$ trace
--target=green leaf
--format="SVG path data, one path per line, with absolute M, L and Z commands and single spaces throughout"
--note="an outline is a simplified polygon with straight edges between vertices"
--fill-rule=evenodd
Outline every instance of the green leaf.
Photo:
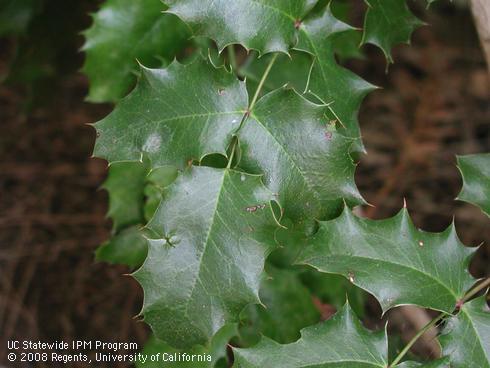
M 152 168 L 168 165 L 181 169 L 185 168 L 190 160 L 201 160 L 206 154 L 219 153 L 226 156 L 226 149 L 247 108 L 247 95 L 245 85 L 223 69 L 217 69 L 200 58 L 185 66 L 175 61 L 165 69 L 150 69 L 142 68 L 142 76 L 136 88 L 128 97 L 121 101 L 110 115 L 95 125 L 98 136 L 95 146 L 94 154 L 111 162 L 120 161 L 140 161 L 143 154 L 149 158 Z
M 305 329 L 301 331 L 301 339 L 292 344 L 282 345 L 265 337 L 257 346 L 247 349 L 234 349 L 236 359 L 234 367 L 239 368 L 317 368 L 321 367 L 350 368 L 367 368 L 371 367 L 384 368 L 388 366 L 387 358 L 388 354 L 388 343 L 385 331 L 373 332 L 369 331 L 363 327 L 347 303 L 343 309 L 336 313 L 332 318 L 327 321 Z M 415 367 L 419 365 L 408 365 L 404 363 L 399 367 Z M 440 365 L 429 365 L 420 367 L 444 367 Z
M 362 38 L 362 33 L 358 30 L 354 29 L 352 30 L 333 35 L 332 38 L 332 46 L 335 52 L 338 56 L 341 61 L 344 61 L 348 59 L 365 59 L 365 55 L 361 52 L 360 46 Z
M 149 241 L 148 257 L 142 267 L 135 273 L 135 277 L 143 287 L 145 295 L 142 313 L 146 322 L 151 326 L 156 336 L 175 348 L 186 348 L 197 344 L 206 345 L 211 338 L 223 325 L 237 320 L 239 313 L 248 303 L 260 303 L 258 292 L 265 259 L 275 245 L 274 236 L 277 225 L 271 206 L 272 194 L 263 185 L 259 177 L 227 169 L 217 169 L 206 167 L 192 167 L 185 171 L 168 190 L 155 215 L 147 226 L 155 239 Z
M 384 367 L 388 366 L 387 357 L 387 339 L 384 331 L 373 333 L 364 328 L 347 304 L 342 310 L 338 312 L 329 320 L 301 331 L 301 339 L 294 343 L 286 345 L 279 344 L 267 338 L 263 338 L 257 346 L 249 349 L 234 349 L 236 360 L 235 367 L 240 368 L 264 367 L 275 368 L 340 367 Z
M 463 186 L 459 194 L 457 199 L 471 203 L 479 206 L 486 215 L 490 217 L 490 153 L 486 153 L 484 154 L 478 154 L 462 156 L 457 156 L 458 167 L 461 173 L 463 180 Z
M 231 338 L 237 334 L 237 327 L 234 323 L 223 327 L 213 338 L 208 348 L 197 346 L 189 350 L 185 351 L 172 348 L 164 342 L 152 336 L 150 338 L 145 345 L 141 353 L 149 357 L 144 363 L 140 361 L 136 363 L 136 368 L 160 368 L 168 366 L 179 368 L 208 368 L 215 367 L 217 361 L 226 357 L 226 345 Z M 196 357 L 194 361 L 169 361 L 173 357 L 183 356 L 184 354 L 193 355 L 200 355 L 200 358 Z M 160 353 L 160 361 L 156 362 L 150 362 L 149 356 Z M 162 364 L 163 358 L 168 362 Z
M 148 174 L 147 181 L 148 182 L 145 188 L 146 201 L 144 207 L 144 216 L 146 221 L 149 221 L 153 216 L 158 207 L 158 206 L 164 195 L 165 188 L 175 181 L 178 174 L 178 172 L 174 167 L 168 166 L 164 166 L 153 170 Z
M 463 305 L 459 313 L 455 316 L 449 319 L 440 339 L 441 344 L 443 348 L 443 354 L 449 356 L 452 368 L 490 368 L 490 312 L 484 295 L 471 301 Z
M 339 57 L 342 60 L 353 58 L 364 59 L 364 55 L 361 51 L 362 32 L 358 29 L 354 29 L 333 35 L 333 41 L 335 52 Z M 343 0 L 332 0 L 328 5 L 336 18 L 344 22 L 349 22 L 350 14 L 354 8 L 351 3 Z
M 337 308 L 341 308 L 345 304 L 348 298 L 350 305 L 358 317 L 363 317 L 365 312 L 365 306 L 366 294 L 363 290 L 356 287 L 340 275 L 321 273 L 309 268 L 301 273 L 300 277 L 302 281 L 314 295 L 318 297 L 322 302 L 333 305 Z
M 445 357 L 444 358 L 438 359 L 437 360 L 423 363 L 415 362 L 411 361 L 403 362 L 398 365 L 395 366 L 398 368 L 452 368 L 454 367 L 450 365 L 450 361 L 449 358 Z
M 391 50 L 396 44 L 403 43 L 409 43 L 413 31 L 424 23 L 412 14 L 406 3 L 406 0 L 365 0 L 368 6 L 368 10 L 365 17 L 364 28 L 364 32 L 362 42 L 364 44 L 369 43 L 378 46 L 383 52 L 389 64 L 393 62 Z
M 123 230 L 109 239 L 96 250 L 96 260 L 101 261 L 118 264 L 123 264 L 133 268 L 140 266 L 146 257 L 147 251 L 147 241 L 138 227 L 130 227 Z
M 297 21 L 303 18 L 315 4 L 317 0 L 236 0 L 232 1 L 224 0 L 164 0 L 169 7 L 168 11 L 176 15 L 190 25 L 196 35 L 205 36 L 215 40 L 220 51 L 230 44 L 242 44 L 245 48 L 257 50 L 262 54 L 272 52 L 282 52 L 287 53 L 290 48 L 296 41 L 296 33 Z
M 360 134 L 357 116 L 362 100 L 375 87 L 348 70 L 337 64 L 334 54 L 338 53 L 342 56 L 351 56 L 349 50 L 355 42 L 357 31 L 348 25 L 341 22 L 332 15 L 328 7 L 319 13 L 310 15 L 301 23 L 299 30 L 299 42 L 290 53 L 290 58 L 284 55 L 278 57 L 264 85 L 263 92 L 268 92 L 288 84 L 313 102 L 320 103 L 330 103 L 329 108 L 333 111 L 334 117 L 340 121 L 343 134 L 355 138 L 360 138 Z M 251 95 L 255 92 L 259 79 L 266 67 L 271 56 L 266 55 L 258 59 L 254 58 L 239 71 L 247 78 L 247 87 Z M 357 151 L 363 149 L 362 144 L 359 139 L 352 148 Z
M 174 181 L 177 175 L 177 169 L 167 166 L 149 171 L 147 159 L 142 162 L 120 162 L 109 166 L 109 175 L 103 186 L 109 193 L 109 208 L 108 215 L 113 221 L 113 236 L 99 247 L 96 252 L 96 260 L 127 265 L 132 268 L 140 266 L 146 257 L 147 249 L 147 242 L 143 233 L 138 229 L 151 218 L 164 194 L 164 189 Z
M 143 205 L 146 180 L 149 170 L 147 163 L 137 162 L 121 162 L 110 165 L 108 176 L 102 187 L 109 192 L 109 209 L 107 215 L 113 220 L 113 228 L 117 231 L 125 227 L 143 223 Z
M 301 24 L 298 44 L 295 48 L 312 54 L 315 58 L 310 74 L 307 92 L 313 99 L 327 103 L 344 128 L 344 134 L 354 138 L 360 138 L 360 133 L 357 117 L 363 98 L 371 91 L 375 89 L 375 87 L 350 71 L 338 65 L 335 59 L 335 38 L 346 32 L 352 32 L 353 28 L 335 18 L 327 6 L 323 12 L 308 18 Z M 357 144 L 356 150 L 363 150 L 360 140 Z
M 248 335 L 245 340 L 259 341 L 260 333 L 280 343 L 288 343 L 297 340 L 300 336 L 299 331 L 305 327 L 317 323 L 320 317 L 319 313 L 312 300 L 312 296 L 306 287 L 304 287 L 298 277 L 298 272 L 287 270 L 276 269 L 272 267 L 268 267 L 267 272 L 270 277 L 264 280 L 261 284 L 259 295 L 263 305 L 249 305 L 241 314 L 241 318 L 244 325 L 240 330 L 240 336 Z
M 320 223 L 320 229 L 299 258 L 300 263 L 310 265 L 322 272 L 340 274 L 347 278 L 356 285 L 374 295 L 380 303 L 384 311 L 401 304 L 413 304 L 450 313 L 454 310 L 456 304 L 474 282 L 467 269 L 471 256 L 476 250 L 465 247 L 459 240 L 453 225 L 441 233 L 429 233 L 416 229 L 409 217 L 407 210 L 403 209 L 394 217 L 383 220 L 374 220 L 359 218 L 353 215 L 346 207 L 341 216 L 333 220 Z
M 162 65 L 162 61 L 167 63 L 171 61 L 180 50 L 186 45 L 186 41 L 190 36 L 188 29 L 178 18 L 170 14 L 162 14 L 164 7 L 160 0 L 107 0 L 102 7 L 93 17 L 93 25 L 85 33 L 86 41 L 83 49 L 86 53 L 86 60 L 83 70 L 88 76 L 90 80 L 90 89 L 88 99 L 93 102 L 102 102 L 115 101 L 124 96 L 135 82 L 135 73 L 137 69 L 136 59 L 148 66 L 154 67 Z
M 290 55 L 278 55 L 273 67 L 270 72 L 261 90 L 261 94 L 266 94 L 271 91 L 282 87 L 287 84 L 288 86 L 293 88 L 300 93 L 304 91 L 307 85 L 309 74 L 313 60 L 310 54 L 298 51 L 291 50 Z M 249 62 L 242 67 L 239 72 L 242 76 L 246 77 L 247 89 L 250 96 L 254 95 L 259 83 L 260 79 L 271 59 L 275 55 L 269 54 L 259 58 L 255 57 L 251 57 Z
M 363 200 L 356 187 L 354 180 L 355 165 L 349 153 L 353 144 L 353 140 L 337 133 L 328 116 L 326 106 L 316 105 L 303 98 L 293 90 L 284 88 L 272 92 L 260 99 L 250 116 L 238 133 L 242 156 L 239 166 L 246 171 L 257 174 L 263 174 L 266 186 L 278 195 L 279 202 L 283 205 L 285 215 L 294 221 L 301 221 L 310 218 L 322 218 L 337 213 L 342 205 L 342 197 L 350 205 L 361 204 Z

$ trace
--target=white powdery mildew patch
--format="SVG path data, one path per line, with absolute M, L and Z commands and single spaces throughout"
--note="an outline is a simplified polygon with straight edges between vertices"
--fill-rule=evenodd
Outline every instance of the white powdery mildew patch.
M 161 145 L 162 140 L 160 136 L 156 133 L 152 133 L 147 139 L 143 146 L 143 151 L 151 153 L 154 153 L 158 151 Z

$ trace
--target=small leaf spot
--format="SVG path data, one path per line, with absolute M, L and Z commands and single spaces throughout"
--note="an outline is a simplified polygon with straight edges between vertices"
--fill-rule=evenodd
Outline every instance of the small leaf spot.
M 348 280 L 352 283 L 354 283 L 354 273 L 349 271 L 347 277 L 348 275 Z
M 240 178 L 240 179 L 243 183 L 246 179 L 246 176 L 242 174 Z
M 324 134 L 325 139 L 329 141 L 332 139 L 333 133 L 329 131 L 325 131 Z
M 257 211 L 258 210 L 264 209 L 267 206 L 264 204 L 260 205 L 258 205 L 246 207 L 245 211 L 246 210 L 249 213 L 253 213 Z
M 424 246 L 424 242 L 421 240 L 419 240 L 418 243 L 419 246 L 422 247 Z
M 168 239 L 168 243 L 173 246 L 179 243 L 180 242 L 180 238 L 176 236 L 172 236 Z
M 222 88 L 221 88 L 219 89 L 218 90 L 218 95 L 223 96 L 225 92 L 226 91 Z
M 297 29 L 299 29 L 302 23 L 300 19 L 296 19 L 294 23 L 294 27 Z

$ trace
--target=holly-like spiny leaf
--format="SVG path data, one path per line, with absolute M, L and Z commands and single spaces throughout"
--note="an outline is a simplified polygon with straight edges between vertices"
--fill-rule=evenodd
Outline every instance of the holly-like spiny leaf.
M 343 33 L 352 31 L 353 28 L 335 18 L 328 7 L 320 13 L 307 18 L 303 21 L 299 29 L 299 41 L 295 48 L 312 54 L 315 58 L 310 74 L 309 81 L 306 92 L 314 100 L 330 104 L 329 106 L 344 129 L 343 133 L 350 137 L 356 138 L 360 137 L 359 125 L 357 119 L 358 112 L 363 99 L 370 92 L 375 89 L 375 87 L 350 71 L 338 65 L 335 59 L 334 41 L 337 36 Z M 356 149 L 362 150 L 362 144 L 359 140 Z
M 146 322 L 151 326 L 156 336 L 175 348 L 187 348 L 197 344 L 206 345 L 214 334 L 225 324 L 236 321 L 241 310 L 249 303 L 259 303 L 258 290 L 266 257 L 275 246 L 274 233 L 278 226 L 271 207 L 272 193 L 263 186 L 260 177 L 226 169 L 217 169 L 206 167 L 193 167 L 186 170 L 168 190 L 155 215 L 148 225 L 154 239 L 150 240 L 148 255 L 142 267 L 135 273 L 135 277 L 143 287 L 145 295 L 142 313 Z
M 358 139 L 353 146 L 354 151 L 363 150 L 357 117 L 362 100 L 375 87 L 336 63 L 335 54 L 338 50 L 339 37 L 351 34 L 357 30 L 335 18 L 328 7 L 319 12 L 308 16 L 300 23 L 298 36 L 299 42 L 290 53 L 290 58 L 282 55 L 278 57 L 274 66 L 262 89 L 264 93 L 285 85 L 295 88 L 300 93 L 304 93 L 305 97 L 316 103 L 329 103 L 329 107 L 335 118 L 340 121 L 339 126 L 343 134 Z M 247 79 L 247 87 L 250 93 L 255 93 L 261 73 L 266 67 L 271 56 L 266 55 L 247 63 L 240 71 Z
M 223 69 L 216 69 L 209 63 L 198 59 L 186 66 L 175 61 L 165 69 L 152 69 L 142 68 L 142 76 L 135 90 L 126 98 L 120 102 L 112 113 L 95 125 L 98 136 L 95 146 L 94 154 L 111 162 L 120 161 L 140 161 L 143 155 L 149 158 L 152 168 L 169 165 L 183 170 L 191 160 L 201 160 L 206 154 L 219 153 L 226 156 L 226 149 L 246 110 L 248 101 L 245 85 Z
M 471 276 L 467 269 L 471 257 L 475 250 L 466 247 L 459 241 L 453 224 L 443 233 L 429 233 L 416 229 L 409 217 L 407 210 L 403 209 L 394 217 L 383 220 L 374 220 L 359 218 L 353 215 L 346 207 L 340 217 L 333 220 L 320 223 L 320 229 L 300 256 L 298 262 L 312 266 L 322 272 L 340 274 L 349 279 L 351 282 L 374 295 L 384 311 L 401 304 L 411 304 L 451 313 L 475 280 Z
M 216 42 L 220 51 L 226 46 L 232 44 L 242 44 L 245 48 L 257 50 L 262 54 L 272 52 L 282 52 L 287 53 L 296 41 L 296 30 L 298 23 L 314 6 L 317 0 L 236 0 L 232 1 L 224 0 L 164 0 L 169 7 L 168 12 L 175 14 L 187 23 L 193 30 L 195 35 L 209 37 Z
M 121 162 L 110 165 L 108 176 L 102 187 L 109 193 L 109 208 L 107 216 L 111 218 L 113 222 L 113 227 L 116 232 L 128 226 L 143 223 L 144 219 L 143 213 L 144 193 L 146 182 L 146 178 L 149 172 L 149 168 L 147 162 Z
M 118 264 L 123 264 L 133 268 L 141 266 L 147 254 L 147 242 L 141 230 L 138 227 L 134 226 L 125 229 L 112 236 L 112 237 L 97 248 L 96 253 L 96 260 L 101 261 Z
M 440 339 L 443 350 L 443 354 L 449 356 L 451 364 L 451 368 L 490 368 L 490 311 L 487 305 L 485 296 L 481 296 L 463 305 L 457 315 L 449 319 Z
M 365 329 L 347 304 L 343 309 L 335 314 L 331 319 L 301 331 L 301 337 L 297 342 L 286 345 L 282 345 L 267 338 L 263 338 L 259 344 L 249 349 L 234 349 L 236 359 L 235 368 L 258 368 L 267 367 L 271 368 L 336 367 L 386 367 L 388 362 L 386 361 L 388 349 L 385 331 L 374 333 Z
M 94 15 L 93 24 L 84 34 L 86 39 L 83 49 L 86 53 L 86 59 L 83 70 L 90 80 L 90 88 L 88 99 L 93 102 L 103 102 L 116 101 L 125 95 L 136 80 L 135 74 L 138 70 L 136 60 L 150 67 L 156 67 L 173 60 L 176 54 L 186 46 L 190 33 L 185 24 L 172 14 L 162 14 L 164 7 L 160 0 L 107 0 L 100 10 Z
M 457 199 L 477 205 L 488 216 L 490 216 L 490 153 L 478 154 L 462 156 L 457 156 L 458 167 L 461 173 L 463 180 L 463 186 L 457 198 Z
M 144 206 L 144 216 L 147 223 L 152 218 L 158 207 L 158 206 L 164 195 L 165 190 L 170 184 L 174 182 L 179 172 L 174 167 L 168 166 L 163 166 L 150 171 L 147 177 L 147 184 L 144 191 L 146 199 Z
M 283 345 L 265 337 L 258 345 L 248 349 L 235 349 L 235 368 L 313 368 L 320 367 L 351 368 L 386 368 L 388 364 L 388 344 L 386 331 L 372 332 L 364 328 L 349 306 L 347 304 L 330 319 L 322 323 L 303 329 L 299 340 L 291 344 Z M 436 368 L 449 367 L 445 359 L 435 364 L 423 365 L 408 363 L 404 363 L 396 367 L 415 367 Z
M 259 57 L 253 55 L 249 56 L 250 60 L 239 69 L 239 74 L 246 78 L 247 90 L 250 96 L 254 95 L 257 89 L 260 79 L 267 67 L 272 57 L 276 57 L 275 63 L 263 85 L 260 94 L 264 95 L 274 90 L 282 87 L 286 85 L 293 88 L 299 93 L 303 93 L 306 87 L 313 59 L 310 54 L 294 50 L 290 50 L 290 56 L 281 54 L 277 55 L 270 54 Z
M 298 339 L 300 330 L 319 321 L 320 317 L 319 313 L 313 302 L 311 293 L 301 282 L 296 271 L 276 268 L 269 266 L 266 270 L 268 277 L 262 281 L 259 294 L 263 305 L 249 305 L 241 314 L 241 321 L 243 325 L 240 329 L 240 346 L 249 346 L 258 341 L 261 334 L 281 343 L 289 343 Z
M 153 215 L 164 193 L 164 188 L 175 180 L 177 173 L 174 167 L 162 167 L 150 171 L 147 159 L 142 162 L 123 162 L 115 163 L 109 167 L 108 178 L 102 187 L 108 191 L 109 197 L 109 207 L 108 216 L 113 220 L 113 235 L 96 250 L 96 260 L 127 265 L 132 268 L 140 266 L 143 262 L 147 253 L 147 242 L 143 233 L 139 230 Z
M 406 0 L 365 0 L 368 6 L 367 12 L 365 16 L 364 27 L 364 32 L 362 42 L 364 44 L 369 43 L 378 46 L 383 52 L 388 62 L 392 64 L 393 60 L 391 53 L 391 49 L 397 44 L 402 43 L 409 43 L 412 32 L 424 23 L 412 14 L 407 5 Z
M 209 347 L 197 346 L 189 350 L 184 351 L 173 348 L 164 342 L 152 336 L 146 343 L 142 352 L 148 359 L 144 363 L 139 360 L 136 364 L 136 368 L 160 368 L 167 365 L 177 368 L 210 368 L 215 367 L 218 360 L 226 358 L 226 346 L 230 339 L 237 334 L 237 328 L 236 324 L 229 324 L 220 329 L 213 338 Z M 192 361 L 178 361 L 178 356 L 185 353 L 189 355 L 200 355 Z M 149 358 L 150 355 L 160 353 L 160 361 L 152 362 Z M 162 360 L 166 354 L 165 358 L 168 363 L 162 366 Z M 176 357 L 171 361 L 172 357 Z
M 242 155 L 239 166 L 247 172 L 264 175 L 264 182 L 269 189 L 278 194 L 278 200 L 283 206 L 285 215 L 293 221 L 300 221 L 310 218 L 325 218 L 338 212 L 342 205 L 342 197 L 350 205 L 361 204 L 363 200 L 356 187 L 354 180 L 355 165 L 349 154 L 354 141 L 338 133 L 327 115 L 328 110 L 325 106 L 313 104 L 299 95 L 294 90 L 283 88 L 268 94 L 260 99 L 238 133 Z
M 292 90 L 281 89 L 265 96 L 258 101 L 252 111 L 247 111 L 247 95 L 244 84 L 222 69 L 216 69 L 198 58 L 190 65 L 172 64 L 167 69 L 155 70 L 144 69 L 144 77 L 132 94 L 118 105 L 113 113 L 96 125 L 98 136 L 95 148 L 95 154 L 110 161 L 137 160 L 143 155 L 149 158 L 152 167 L 172 165 L 182 169 L 191 161 L 216 152 L 224 155 L 234 133 L 240 140 L 241 160 L 239 166 L 249 173 L 263 174 L 267 186 L 278 195 L 278 201 L 283 205 L 285 214 L 294 221 L 315 217 L 321 219 L 337 214 L 341 206 L 342 197 L 350 205 L 364 203 L 353 181 L 355 166 L 349 153 L 355 141 L 336 132 L 327 107 L 311 103 Z M 245 117 L 241 129 L 237 131 L 244 115 Z

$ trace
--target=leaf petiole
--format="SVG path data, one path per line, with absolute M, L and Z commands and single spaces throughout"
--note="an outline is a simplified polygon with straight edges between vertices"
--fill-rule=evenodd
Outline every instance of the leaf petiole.
M 267 66 L 262 76 L 256 91 L 255 92 L 251 102 L 244 115 L 237 131 L 238 132 L 249 115 L 253 108 L 257 100 L 263 86 L 278 55 L 276 52 L 272 57 Z M 231 151 L 227 166 L 228 170 L 231 166 L 235 152 L 237 144 L 238 144 L 238 140 L 235 135 L 233 140 L 232 145 Z M 229 47 L 230 48 L 231 44 Z

